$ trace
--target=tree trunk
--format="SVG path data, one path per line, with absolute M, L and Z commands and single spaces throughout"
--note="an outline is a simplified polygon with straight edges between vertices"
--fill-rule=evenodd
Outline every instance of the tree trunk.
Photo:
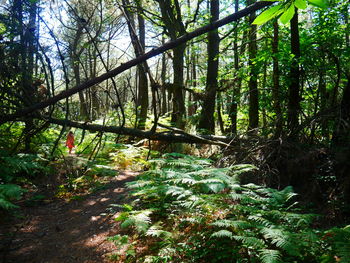
M 129 32 L 136 57 L 138 57 L 144 54 L 145 48 L 145 22 L 142 16 L 138 13 L 139 33 L 139 37 L 137 37 L 136 30 L 134 15 L 129 11 L 128 6 L 130 5 L 129 0 L 123 0 L 123 10 L 125 14 L 127 22 Z M 147 69 L 147 65 L 144 63 L 142 63 L 137 66 L 138 74 L 138 97 L 136 105 L 138 109 L 140 106 L 140 111 L 138 115 L 138 128 L 143 130 L 145 127 L 149 102 L 148 101 L 148 88 Z M 142 3 L 138 3 L 138 8 L 140 8 Z
M 96 85 L 92 87 L 91 88 L 91 116 L 92 120 L 94 120 L 98 118 L 100 114 L 100 103 L 98 93 L 98 86 Z M 98 57 L 96 53 L 97 53 L 96 49 L 93 49 L 92 52 L 90 59 L 89 58 L 91 71 L 90 76 L 90 78 L 95 78 L 97 74 L 97 57 Z
M 34 68 L 35 44 L 35 31 L 37 28 L 36 24 L 37 18 L 37 9 L 38 9 L 36 1 L 29 2 L 29 22 L 27 28 L 24 29 L 24 34 L 21 43 L 25 45 L 21 47 L 24 51 L 22 57 L 22 70 L 23 86 L 26 98 L 27 98 L 29 105 L 31 105 L 37 102 L 36 95 L 36 90 L 37 86 L 35 85 L 33 80 Z M 25 137 L 25 151 L 30 152 L 31 148 L 30 146 L 33 135 L 33 131 L 35 128 L 34 119 L 29 119 L 25 121 L 25 127 L 24 131 Z
M 344 147 L 348 148 L 350 143 L 350 75 L 348 75 L 347 78 L 347 84 L 344 90 L 342 98 L 340 107 L 339 116 L 336 123 L 335 128 L 333 132 L 333 137 L 332 142 L 333 146 L 340 147 Z
M 273 81 L 272 95 L 273 101 L 273 106 L 275 113 L 276 117 L 275 118 L 275 130 L 276 128 L 274 135 L 276 137 L 280 137 L 282 133 L 283 123 L 283 119 L 280 100 L 280 96 L 279 73 L 278 51 L 279 35 L 279 31 L 277 19 L 276 19 L 273 24 L 274 31 L 273 36 L 272 45 L 272 49 L 273 57 L 272 55 L 273 63 L 273 77 L 272 75 Z
M 181 44 L 173 49 L 173 81 L 174 87 L 172 99 L 172 117 L 171 122 L 175 124 L 179 128 L 183 128 L 185 124 L 184 120 L 186 112 L 185 107 L 183 91 L 184 79 L 184 59 L 186 44 Z M 182 21 L 181 11 L 180 6 L 178 0 L 171 1 L 165 0 L 159 0 L 158 2 L 162 15 L 162 19 L 166 27 L 171 40 L 176 40 L 180 36 L 186 33 L 184 25 Z
M 185 109 L 183 90 L 184 74 L 183 75 L 184 61 L 184 55 L 186 46 L 183 44 L 174 49 L 173 58 L 173 69 L 174 75 L 173 79 L 174 87 L 172 100 L 172 104 L 173 110 L 171 122 L 175 124 L 179 128 L 184 128 L 185 124 L 184 119 L 186 110 Z
M 197 85 L 197 57 L 194 51 L 192 49 L 191 51 L 191 77 L 192 87 L 196 87 Z M 188 116 L 192 116 L 196 113 L 197 107 L 197 106 L 196 102 L 192 93 L 189 93 L 189 99 L 188 97 L 189 102 L 188 111 Z
M 88 120 L 89 118 L 87 102 L 83 91 L 80 91 L 79 93 L 80 107 L 80 117 L 84 120 Z M 80 73 L 80 68 L 79 61 L 73 53 L 73 58 L 72 65 L 74 74 L 75 82 L 76 86 L 81 84 Z
M 249 88 L 249 125 L 248 129 L 250 130 L 258 128 L 259 122 L 259 100 L 257 76 L 258 74 L 258 69 L 255 63 L 255 61 L 257 54 L 257 35 L 256 31 L 258 26 L 250 24 L 249 37 L 249 43 L 248 47 L 249 55 L 249 69 L 250 69 L 248 86 Z M 256 16 L 255 12 L 251 12 L 249 16 L 249 20 L 252 24 Z M 248 5 L 253 4 L 255 0 L 247 0 Z
M 300 72 L 299 68 L 300 48 L 299 34 L 298 23 L 298 14 L 297 8 L 293 17 L 290 22 L 291 34 L 291 53 L 293 56 L 290 71 L 289 99 L 288 104 L 288 127 L 290 131 L 291 138 L 297 138 L 297 134 L 295 132 L 299 123 L 298 118 L 299 120 L 300 104 Z
M 162 96 L 161 95 L 162 101 L 161 99 L 162 104 L 161 107 L 161 111 L 162 115 L 163 115 L 167 113 L 167 97 L 165 85 L 166 81 L 166 53 L 163 53 L 162 56 L 162 61 L 161 74 L 162 88 L 161 92 Z M 162 42 L 164 45 L 164 39 L 163 37 Z
M 198 128 L 207 131 L 211 133 L 215 133 L 215 125 L 214 114 L 215 108 L 216 94 L 218 86 L 217 77 L 218 79 L 218 60 L 220 39 L 218 34 L 218 30 L 214 30 L 208 33 L 208 43 L 207 47 L 208 51 L 208 59 L 207 76 L 206 93 L 204 98 L 202 110 Z M 211 23 L 219 19 L 219 1 L 211 0 L 210 3 L 210 12 L 211 16 L 210 21 Z
M 222 100 L 221 94 L 220 91 L 217 95 L 217 109 L 218 121 L 221 133 L 224 134 L 225 132 L 224 126 L 224 122 L 223 120 L 221 111 L 222 107 L 221 108 Z
M 144 131 L 147 118 L 148 108 L 149 104 L 148 95 L 148 82 L 147 75 L 145 69 L 141 64 L 138 68 L 139 74 L 139 78 L 138 82 L 139 86 L 139 101 L 138 105 L 141 107 L 140 112 L 138 127 L 140 129 Z M 141 47 L 141 53 L 144 54 L 145 48 L 145 22 L 143 16 L 138 13 L 139 36 L 139 40 Z M 137 4 L 141 6 L 141 3 Z
M 234 67 L 235 73 L 233 74 L 237 77 L 233 80 L 232 87 L 233 88 L 232 95 L 232 99 L 229 110 L 229 114 L 231 121 L 231 125 L 230 130 L 231 134 L 237 134 L 237 125 L 238 107 L 241 84 L 240 78 L 239 75 L 239 64 L 238 43 L 238 24 L 237 27 L 234 31 Z M 238 12 L 239 6 L 239 1 L 235 0 L 235 12 Z M 244 40 L 243 38 L 242 43 Z

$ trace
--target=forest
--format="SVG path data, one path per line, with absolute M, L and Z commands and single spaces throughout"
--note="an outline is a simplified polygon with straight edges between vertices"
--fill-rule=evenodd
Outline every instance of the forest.
M 105 262 L 294 263 L 350 263 L 350 31 L 349 20 L 350 2 L 344 0 L 73 0 L 0 0 L 0 263 L 35 262 Z

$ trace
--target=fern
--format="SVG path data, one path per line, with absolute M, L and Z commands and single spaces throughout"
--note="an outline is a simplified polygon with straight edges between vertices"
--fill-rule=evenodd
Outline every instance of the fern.
M 237 165 L 227 168 L 215 168 L 210 166 L 212 162 L 180 154 L 165 154 L 163 158 L 150 161 L 153 168 L 139 176 L 137 181 L 127 184 L 133 195 L 139 197 L 135 202 L 135 206 L 144 209 L 139 211 L 127 211 L 120 214 L 120 218 L 123 222 L 121 227 L 133 227 L 142 236 L 151 236 L 161 240 L 155 248 L 158 260 L 167 260 L 173 262 L 246 262 L 247 258 L 252 262 L 272 263 L 293 262 L 318 262 L 319 257 L 326 253 L 336 255 L 345 263 L 349 252 L 348 229 L 333 230 L 332 239 L 321 241 L 319 236 L 310 226 L 315 216 L 310 214 L 299 214 L 295 208 L 296 204 L 293 200 L 296 194 L 290 186 L 280 191 L 253 184 L 240 185 L 237 178 L 245 172 L 250 172 L 256 168 L 250 165 Z M 152 223 L 152 219 L 159 219 L 160 217 L 168 232 L 157 224 Z
M 234 237 L 233 233 L 227 230 L 221 230 L 216 232 L 215 232 L 211 235 L 212 239 L 213 237 L 218 238 L 226 238 L 233 239 Z
M 19 154 L 12 156 L 7 156 L 6 153 L 1 153 L 5 155 L 0 157 L 0 165 L 1 167 L 0 182 L 9 183 L 16 182 L 19 174 L 22 178 L 24 176 L 28 177 L 32 177 L 36 175 L 41 173 L 45 174 L 50 170 L 45 164 L 47 160 L 38 155 L 28 154 Z
M 273 223 L 269 220 L 265 218 L 260 215 L 261 216 L 257 215 L 252 215 L 248 216 L 248 219 L 257 223 L 261 226 L 268 227 L 274 226 L 273 225 Z
M 151 223 L 150 215 L 154 212 L 151 210 L 142 210 L 140 211 L 132 211 L 127 218 L 121 225 L 122 228 L 127 228 L 133 226 L 138 232 L 145 233 L 148 229 Z
M 146 235 L 147 236 L 157 237 L 162 239 L 165 240 L 170 240 L 172 238 L 173 234 L 170 232 L 164 230 L 158 225 L 160 224 L 156 224 L 154 225 L 153 225 L 147 230 Z
M 293 235 L 293 234 L 285 230 L 283 230 L 276 228 L 270 227 L 268 228 L 264 228 L 260 231 L 264 236 L 265 239 L 267 239 L 278 248 L 280 248 L 287 252 L 289 255 L 296 256 L 300 254 L 298 250 L 298 245 L 296 241 L 298 240 Z
M 341 262 L 348 263 L 350 263 L 350 225 L 343 228 L 334 228 L 326 232 L 330 237 L 329 241 L 331 248 L 331 249 L 335 256 L 337 256 L 341 258 Z
M 259 252 L 260 258 L 262 262 L 263 263 L 283 263 L 282 259 L 282 255 L 281 254 L 278 250 L 266 249 L 261 249 Z
M 0 186 L 0 208 L 7 210 L 18 208 L 18 206 L 13 204 L 11 201 L 15 200 L 19 200 L 24 192 L 26 191 L 19 186 L 14 184 L 3 184 L 1 185 Z
M 236 235 L 232 237 L 234 239 L 241 242 L 244 245 L 248 247 L 250 247 L 256 249 L 260 249 L 265 247 L 265 243 L 264 240 L 260 239 L 256 237 L 250 236 L 240 236 Z

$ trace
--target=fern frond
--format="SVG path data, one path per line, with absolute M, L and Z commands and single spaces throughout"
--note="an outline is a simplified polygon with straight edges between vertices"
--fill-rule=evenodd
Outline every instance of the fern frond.
M 161 238 L 167 240 L 171 239 L 172 237 L 172 233 L 161 229 L 161 226 L 157 225 L 153 225 L 147 230 L 146 235 L 147 236 L 149 236 Z
M 139 180 L 135 181 L 126 183 L 127 187 L 130 189 L 142 188 L 149 185 L 153 184 L 153 182 L 151 181 L 142 180 Z
M 242 199 L 243 197 L 244 199 L 244 195 L 240 193 L 234 192 L 230 193 L 229 195 L 233 201 L 238 201 Z
M 233 237 L 233 233 L 227 230 L 221 230 L 219 231 L 218 231 L 212 234 L 211 237 L 212 238 L 226 238 L 233 239 L 234 235 Z
M 269 227 L 273 225 L 270 221 L 260 216 L 256 215 L 251 215 L 253 216 L 248 216 L 248 219 L 253 221 L 265 227 Z
M 277 250 L 267 249 L 261 249 L 259 252 L 260 258 L 262 262 L 263 263 L 282 263 L 282 257 L 281 253 Z
M 0 184 L 0 194 L 5 198 L 6 198 L 10 200 L 19 200 L 24 192 L 26 191 L 19 186 L 14 184 Z
M 222 180 L 215 178 L 207 178 L 209 179 L 204 179 L 197 182 L 197 186 L 198 184 L 201 188 L 203 192 L 208 193 L 210 192 L 217 193 L 223 190 L 227 186 Z
M 261 232 L 265 238 L 270 240 L 272 244 L 274 244 L 279 248 L 283 249 L 285 251 L 290 255 L 294 255 L 294 256 L 299 254 L 298 247 L 297 243 L 292 241 L 299 241 L 293 235 L 293 234 L 287 231 L 276 228 L 270 228 L 272 227 L 268 228 L 262 228 Z
M 247 236 L 240 236 L 237 235 L 233 236 L 234 239 L 240 242 L 248 247 L 251 247 L 256 249 L 260 249 L 265 247 L 265 243 L 264 240 L 255 237 Z
M 190 190 L 188 190 L 182 187 L 176 186 L 170 186 L 165 193 L 166 195 L 173 196 L 177 196 L 177 200 L 183 199 L 187 197 L 192 195 L 194 193 Z
M 15 205 L 9 201 L 4 198 L 4 197 L 0 195 L 0 208 L 7 210 L 19 208 L 17 205 Z
M 230 227 L 241 230 L 247 229 L 253 226 L 252 225 L 252 224 L 246 221 L 242 220 L 235 220 L 221 219 L 223 220 L 218 220 L 212 223 L 211 224 L 211 225 L 224 228 L 230 228 Z
M 197 182 L 198 181 L 193 178 L 186 175 L 185 175 L 181 178 L 173 179 L 172 181 L 173 183 L 178 185 L 179 184 L 192 185 L 193 185 L 197 183 Z
M 250 172 L 254 170 L 258 170 L 259 169 L 255 166 L 250 164 L 239 164 L 237 165 L 231 166 L 230 169 L 231 173 L 235 176 L 239 176 L 244 173 Z
M 343 228 L 335 228 L 330 231 L 329 232 L 334 235 L 333 239 L 333 243 L 332 246 L 337 256 L 341 257 L 341 262 L 350 263 L 350 226 L 347 226 Z
M 18 208 L 19 207 L 11 202 L 14 200 L 19 200 L 24 192 L 27 192 L 19 186 L 14 184 L 0 184 L 0 208 L 7 210 Z
M 270 203 L 276 206 L 277 207 L 282 207 L 286 205 L 286 203 L 296 196 L 297 196 L 297 194 L 293 192 L 293 188 L 291 186 L 287 186 L 287 187 L 280 191 L 274 190 L 275 191 L 271 191 Z
M 153 210 L 142 210 L 140 211 L 135 211 L 131 212 L 129 216 L 121 225 L 122 228 L 127 228 L 131 226 L 134 226 L 138 232 L 146 232 L 149 227 L 149 226 L 151 223 L 150 215 L 153 213 Z

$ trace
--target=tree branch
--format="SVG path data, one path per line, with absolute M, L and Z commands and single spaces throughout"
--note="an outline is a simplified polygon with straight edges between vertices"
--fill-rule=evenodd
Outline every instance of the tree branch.
M 218 136 L 208 135 L 194 135 L 188 134 L 181 130 L 172 129 L 172 132 L 154 132 L 141 130 L 137 129 L 118 126 L 108 126 L 78 122 L 62 119 L 49 118 L 46 120 L 50 123 L 59 125 L 64 126 L 68 126 L 90 131 L 115 133 L 115 134 L 131 136 L 141 138 L 145 138 L 151 140 L 156 140 L 169 142 L 174 143 L 187 143 L 208 144 L 226 146 L 234 141 L 233 137 Z

